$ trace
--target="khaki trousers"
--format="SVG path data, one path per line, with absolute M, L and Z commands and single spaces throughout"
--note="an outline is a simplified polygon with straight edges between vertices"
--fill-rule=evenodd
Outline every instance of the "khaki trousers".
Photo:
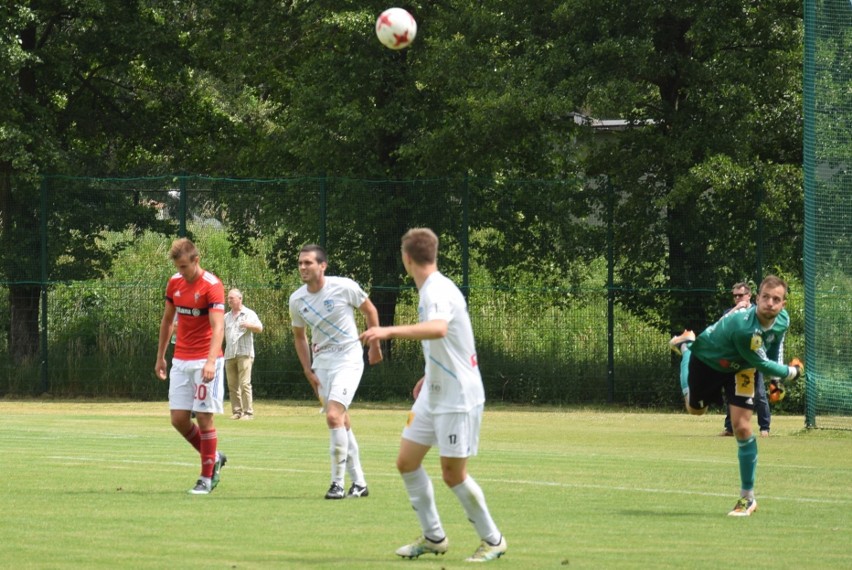
M 253 404 L 251 378 L 251 373 L 254 357 L 240 355 L 233 358 L 225 360 L 225 370 L 232 408 L 232 413 L 253 416 Z

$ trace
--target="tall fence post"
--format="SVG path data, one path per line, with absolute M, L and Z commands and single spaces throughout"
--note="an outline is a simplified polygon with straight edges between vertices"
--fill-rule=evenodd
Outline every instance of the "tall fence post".
M 469 215 L 470 209 L 469 202 L 470 198 L 469 187 L 469 176 L 466 172 L 463 183 L 463 213 L 461 238 L 462 272 L 462 290 L 466 299 L 469 298 L 470 284 L 469 259 Z
M 806 369 L 810 371 L 805 378 L 805 428 L 816 428 L 817 379 L 816 350 L 807 350 L 807 345 L 816 338 L 817 291 L 816 272 L 816 245 L 815 224 L 817 213 L 814 192 L 816 185 L 816 132 L 815 121 L 816 90 L 815 83 L 816 63 L 815 59 L 817 24 L 816 1 L 806 0 L 804 4 L 804 61 L 803 94 L 804 137 L 803 154 L 804 198 L 804 278 Z
M 179 175 L 179 210 L 178 214 L 179 220 L 179 237 L 185 237 L 187 232 L 186 226 L 187 210 L 187 175 Z
M 614 298 L 615 294 L 614 285 L 614 208 L 615 201 L 614 196 L 615 192 L 613 187 L 608 181 L 605 187 L 608 194 L 607 199 L 607 363 L 608 389 L 608 400 L 611 404 L 615 399 L 614 341 Z
M 325 173 L 323 173 L 320 178 L 319 185 L 320 197 L 319 243 L 323 248 L 327 248 L 327 185 L 327 177 Z
M 761 213 L 761 208 L 764 197 L 764 180 L 762 174 L 759 174 L 757 178 L 757 186 L 756 205 L 755 209 L 756 213 L 756 257 L 755 261 L 756 265 L 755 270 L 756 283 L 761 283 L 763 276 L 763 261 L 764 255 L 763 248 L 764 242 L 763 238 L 764 234 L 764 228 L 763 217 Z
M 47 247 L 48 187 L 47 176 L 41 176 L 40 193 L 40 293 L 41 303 L 40 320 L 41 324 L 40 343 L 40 353 L 41 357 L 40 370 L 42 394 L 49 391 L 49 369 L 48 322 L 48 270 Z

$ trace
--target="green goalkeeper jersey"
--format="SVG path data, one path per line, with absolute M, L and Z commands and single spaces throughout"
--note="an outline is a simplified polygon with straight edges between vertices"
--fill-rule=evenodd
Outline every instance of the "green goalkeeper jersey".
M 789 325 L 789 316 L 785 309 L 780 312 L 769 329 L 763 329 L 756 315 L 757 306 L 753 305 L 749 308 L 729 312 L 718 321 L 704 330 L 696 339 L 690 348 L 692 355 L 717 371 L 735 373 L 744 369 L 755 368 L 767 376 L 784 378 L 788 376 L 788 367 L 778 362 L 783 344 L 784 337 Z

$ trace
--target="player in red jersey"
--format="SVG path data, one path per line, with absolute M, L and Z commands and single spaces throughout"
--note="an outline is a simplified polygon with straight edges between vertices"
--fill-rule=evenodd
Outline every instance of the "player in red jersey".
M 169 400 L 171 424 L 201 455 L 201 475 L 190 494 L 208 494 L 218 485 L 221 467 L 225 465 L 227 458 L 217 451 L 217 436 L 214 424 L 214 414 L 223 412 L 224 374 L 223 344 L 225 300 L 223 284 L 216 276 L 200 267 L 199 262 L 200 255 L 193 242 L 183 237 L 173 242 L 169 254 L 178 272 L 170 278 L 166 289 L 165 306 L 160 328 L 158 350 L 155 372 L 160 380 L 169 379 Z M 177 318 L 177 335 L 171 371 L 168 375 L 165 356 L 176 314 Z M 197 426 L 192 420 L 192 412 L 196 414 Z

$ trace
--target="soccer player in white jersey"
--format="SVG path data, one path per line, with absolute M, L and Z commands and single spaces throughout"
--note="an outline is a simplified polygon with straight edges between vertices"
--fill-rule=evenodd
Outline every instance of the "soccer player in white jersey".
M 432 446 L 438 445 L 443 480 L 457 497 L 481 539 L 480 547 L 466 561 L 483 562 L 497 559 L 506 552 L 507 543 L 490 515 L 482 489 L 467 472 L 468 457 L 476 455 L 485 398 L 478 364 L 473 333 L 465 299 L 455 284 L 437 270 L 438 237 L 427 227 L 408 230 L 402 239 L 402 261 L 407 272 L 413 279 L 419 291 L 418 324 L 369 328 L 360 336 L 364 343 L 397 338 L 421 340 L 425 359 L 425 375 L 415 385 L 413 394 L 416 399 L 402 434 L 397 464 L 410 500 L 420 522 L 422 535 L 415 541 L 398 549 L 395 553 L 401 557 L 415 558 L 425 553 L 445 554 L 449 544 L 436 507 L 433 485 L 421 463 Z
M 326 276 L 327 258 L 324 248 L 310 243 L 301 249 L 298 260 L 300 276 L 304 284 L 289 297 L 289 307 L 296 351 L 306 377 L 323 407 L 330 436 L 331 484 L 324 498 L 333 499 L 367 497 L 369 492 L 360 461 L 358 444 L 353 432 L 348 411 L 360 382 L 364 367 L 363 352 L 354 315 L 355 307 L 363 313 L 368 327 L 378 325 L 378 311 L 360 286 L 354 281 L 345 277 Z M 378 364 L 382 359 L 380 343 L 376 341 L 369 344 L 368 360 L 371 365 Z M 347 470 L 352 481 L 348 494 L 344 490 L 344 478 Z M 307 340 L 306 327 L 311 328 L 311 343 Z

